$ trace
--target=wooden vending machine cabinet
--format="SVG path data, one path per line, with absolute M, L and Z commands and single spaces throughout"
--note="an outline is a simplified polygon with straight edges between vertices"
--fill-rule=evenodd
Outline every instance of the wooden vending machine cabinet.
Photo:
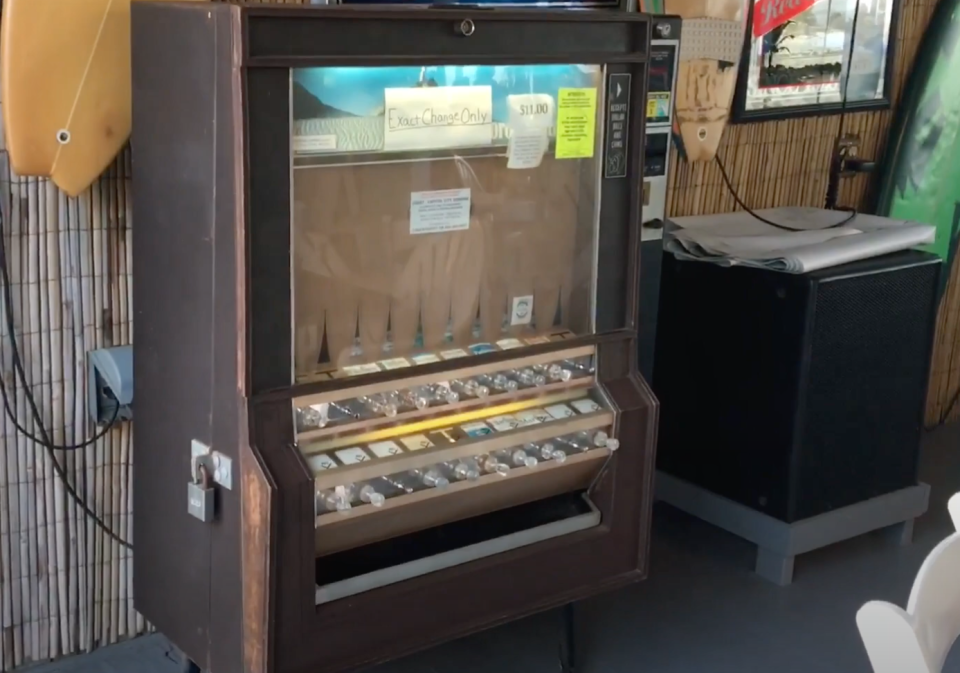
M 314 8 L 136 3 L 133 8 L 133 174 L 137 413 L 135 590 L 137 608 L 204 670 L 214 673 L 336 671 L 371 664 L 643 578 L 646 572 L 657 412 L 655 398 L 636 373 L 636 317 L 649 21 L 643 14 L 452 8 Z

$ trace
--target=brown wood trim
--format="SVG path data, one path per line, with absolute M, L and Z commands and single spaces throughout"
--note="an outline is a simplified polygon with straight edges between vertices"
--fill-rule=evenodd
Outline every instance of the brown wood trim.
M 556 422 L 546 423 L 461 441 L 451 445 L 402 454 L 355 465 L 341 467 L 322 471 L 316 474 L 315 483 L 317 489 L 330 488 L 340 485 L 427 466 L 464 457 L 493 452 L 528 443 L 534 443 L 581 431 L 610 427 L 614 421 L 614 413 L 609 411 L 599 411 Z
M 588 488 L 611 454 L 608 449 L 595 449 L 571 457 L 563 463 L 553 461 L 530 468 L 522 467 L 513 468 L 506 475 L 488 474 L 475 481 L 457 482 L 443 489 L 429 489 L 389 499 L 380 507 L 365 505 L 351 509 L 346 513 L 323 514 L 317 518 L 316 551 L 318 555 L 324 555 L 383 540 L 561 494 Z
M 273 636 L 271 629 L 273 622 L 271 617 L 275 587 L 273 580 L 274 561 L 271 549 L 276 537 L 275 515 L 276 505 L 276 487 L 259 458 L 249 446 L 242 446 L 240 452 L 240 467 L 242 507 L 243 637 L 243 660 L 245 673 L 268 673 L 273 670 L 272 661 Z
M 545 22 L 598 23 L 644 23 L 650 20 L 647 15 L 640 13 L 619 13 L 600 10 L 587 10 L 574 12 L 564 9 L 549 9 L 535 10 L 507 7 L 502 8 L 461 6 L 449 9 L 440 9 L 415 5 L 401 5 L 301 6 L 269 4 L 240 5 L 241 12 L 249 19 L 260 17 L 291 16 L 296 18 L 315 19 L 321 18 L 353 20 L 357 21 L 388 20 L 453 19 L 461 15 L 480 16 L 486 21 L 514 21 L 521 20 Z
M 543 53 L 516 57 L 496 55 L 463 56 L 458 58 L 426 56 L 421 57 L 359 56 L 348 57 L 312 56 L 297 57 L 285 56 L 262 56 L 248 57 L 246 67 L 255 68 L 301 68 L 331 66 L 341 67 L 412 66 L 456 65 L 518 65 L 528 63 L 533 63 L 538 65 L 567 64 L 571 62 L 571 56 L 558 56 L 553 53 Z M 633 64 L 644 63 L 648 60 L 645 54 L 639 53 L 620 56 L 600 53 L 576 54 L 575 61 L 591 64 Z
M 540 13 L 516 8 L 453 6 L 438 9 L 402 5 L 359 7 L 322 6 L 293 8 L 283 5 L 271 7 L 243 6 L 243 67 L 295 67 L 299 65 L 347 64 L 416 65 L 463 63 L 554 63 L 560 59 L 600 63 L 641 62 L 646 59 L 650 41 L 649 18 L 645 14 L 604 10 L 573 12 L 562 10 L 544 10 Z M 398 33 L 422 33 L 431 47 L 430 53 L 423 53 L 422 41 L 411 41 L 405 36 L 382 32 L 383 25 L 404 26 Z M 359 36 L 373 34 L 379 46 L 376 57 L 356 46 Z M 466 37 L 455 29 L 467 18 L 476 24 L 477 30 L 469 43 L 462 43 Z M 579 29 L 585 39 L 571 46 L 571 24 Z M 522 32 L 530 38 L 518 44 L 517 25 L 526 25 Z M 552 45 L 566 43 L 570 47 L 564 51 Z

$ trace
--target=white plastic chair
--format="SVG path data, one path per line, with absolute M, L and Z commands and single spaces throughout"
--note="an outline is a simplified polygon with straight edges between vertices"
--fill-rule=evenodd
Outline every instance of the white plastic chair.
M 952 496 L 948 502 L 948 510 L 956 530 L 960 533 L 960 492 Z
M 862 606 L 856 617 L 858 627 L 866 648 L 874 673 L 940 673 L 951 648 L 960 635 L 960 532 L 955 532 L 936 546 L 926 558 L 915 579 L 906 610 L 884 601 L 871 601 Z M 960 494 L 955 494 L 948 503 L 948 509 L 956 529 L 960 530 Z

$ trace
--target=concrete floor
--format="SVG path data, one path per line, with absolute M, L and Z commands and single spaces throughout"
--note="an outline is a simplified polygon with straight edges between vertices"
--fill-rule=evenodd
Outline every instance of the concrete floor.
M 653 562 L 649 581 L 578 604 L 578 673 L 810 673 L 870 673 L 870 668 L 855 625 L 855 612 L 868 599 L 884 599 L 904 605 L 915 574 L 929 550 L 952 531 L 945 504 L 948 497 L 960 489 L 960 423 L 929 434 L 924 445 L 921 478 L 933 486 L 930 511 L 917 522 L 914 545 L 898 548 L 876 533 L 798 557 L 793 585 L 782 589 L 756 578 L 751 572 L 755 550 L 748 543 L 664 505 L 658 505 L 654 515 Z M 558 613 L 547 613 L 482 633 L 373 669 L 375 673 L 557 673 Z M 178 669 L 162 636 L 151 636 L 76 658 L 31 669 L 31 673 L 175 673 Z M 960 673 L 960 652 L 954 651 L 943 672 Z

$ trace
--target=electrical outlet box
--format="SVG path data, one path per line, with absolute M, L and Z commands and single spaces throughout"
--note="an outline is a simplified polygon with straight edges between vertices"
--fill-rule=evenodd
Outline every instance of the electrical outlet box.
M 133 345 L 127 345 L 89 351 L 87 355 L 87 403 L 89 416 L 98 424 L 105 424 L 111 421 L 132 421 L 133 403 Z
M 844 160 L 857 156 L 860 144 L 860 139 L 858 135 L 852 134 L 845 134 L 840 140 L 838 144 L 838 152 Z

